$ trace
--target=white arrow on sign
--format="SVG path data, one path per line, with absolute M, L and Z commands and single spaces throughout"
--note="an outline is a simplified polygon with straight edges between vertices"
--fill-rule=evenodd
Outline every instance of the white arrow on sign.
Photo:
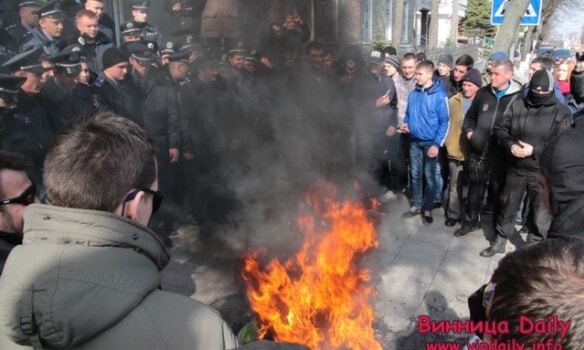
M 511 0 L 505 0 L 505 1 L 501 3 L 501 4 L 495 13 L 495 16 L 500 17 L 504 17 L 506 11 L 509 5 Z M 537 13 L 534 8 L 532 3 L 531 1 L 523 16 L 524 17 L 537 17 Z

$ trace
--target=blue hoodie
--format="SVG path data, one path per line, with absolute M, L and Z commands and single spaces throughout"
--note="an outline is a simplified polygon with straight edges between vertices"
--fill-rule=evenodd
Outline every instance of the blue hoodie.
M 410 132 L 410 140 L 417 141 L 430 142 L 438 147 L 442 147 L 448 134 L 449 124 L 448 95 L 442 83 L 439 79 L 434 78 L 433 83 L 430 87 L 425 89 L 418 85 L 410 94 L 408 98 L 408 103 L 404 121 L 409 126 Z

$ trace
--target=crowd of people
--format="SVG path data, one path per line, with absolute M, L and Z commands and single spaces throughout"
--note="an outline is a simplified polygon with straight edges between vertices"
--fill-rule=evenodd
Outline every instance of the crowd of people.
M 42 5 L 33 0 L 20 0 L 16 6 L 20 21 L 0 29 L 0 256 L 2 264 L 12 250 L 0 287 L 2 330 L 13 342 L 33 346 L 98 348 L 182 348 L 219 349 L 234 347 L 237 342 L 221 318 L 206 307 L 158 290 L 158 273 L 168 262 L 169 235 L 185 218 L 198 224 L 207 236 L 245 201 L 232 183 L 262 175 L 277 163 L 284 164 L 287 174 L 301 174 L 309 182 L 322 177 L 339 183 L 359 179 L 365 191 L 383 201 L 405 194 L 412 204 L 403 219 L 421 218 L 424 225 L 434 225 L 433 211 L 443 207 L 447 225 L 458 238 L 491 224 L 497 236 L 480 255 L 486 258 L 503 252 L 518 223 L 532 244 L 553 237 L 581 237 L 584 228 L 583 157 L 579 152 L 584 106 L 584 57 L 560 63 L 541 56 L 530 62 L 529 81 L 522 85 L 514 76 L 515 68 L 504 51 L 490 54 L 484 73 L 475 68 L 475 57 L 444 54 L 434 63 L 422 53 L 401 54 L 392 46 L 365 51 L 361 46 L 349 46 L 337 52 L 310 38 L 310 30 L 296 11 L 260 33 L 239 42 L 232 23 L 217 25 L 191 18 L 188 13 L 209 11 L 208 6 L 185 6 L 190 2 L 170 1 L 165 5 L 177 21 L 168 38 L 148 22 L 149 1 L 132 2 L 131 18 L 116 30 L 101 0 L 86 0 L 83 4 L 55 1 Z M 88 301 L 94 309 L 69 307 L 72 300 Z M 89 260 L 85 247 L 100 247 Z M 24 230 L 29 242 L 21 249 L 12 249 L 21 245 Z M 206 37 L 191 29 L 201 24 Z M 194 321 L 193 314 L 205 320 L 205 326 Z M 104 317 L 87 319 L 100 311 Z M 190 337 L 177 336 L 182 328 Z M 269 181 L 282 180 L 273 176 L 263 177 Z M 495 304 L 493 314 L 505 307 Z M 156 323 L 148 315 L 159 314 Z

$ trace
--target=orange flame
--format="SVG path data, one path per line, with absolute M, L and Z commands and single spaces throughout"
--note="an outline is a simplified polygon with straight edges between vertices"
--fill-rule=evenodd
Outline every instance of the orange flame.
M 378 245 L 375 226 L 367 212 L 366 206 L 359 201 L 335 201 L 336 191 L 331 185 L 325 185 L 308 192 L 306 199 L 312 213 L 300 214 L 298 223 L 305 237 L 300 251 L 294 257 L 282 262 L 272 259 L 264 270 L 260 265 L 257 253 L 249 253 L 246 257 L 242 275 L 245 282 L 249 301 L 260 322 L 260 339 L 270 333 L 276 341 L 304 344 L 312 349 L 353 349 L 382 350 L 381 345 L 375 340 L 373 327 L 374 313 L 369 301 L 374 289 L 368 285 L 370 271 L 357 267 L 357 260 L 364 252 Z

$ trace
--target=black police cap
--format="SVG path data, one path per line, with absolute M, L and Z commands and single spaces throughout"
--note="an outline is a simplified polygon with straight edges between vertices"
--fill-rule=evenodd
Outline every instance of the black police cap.
M 154 45 L 151 43 L 134 42 L 132 43 L 128 43 L 125 47 L 126 52 L 134 57 L 140 61 L 145 62 L 149 62 L 153 61 L 156 57 L 156 51 Z
M 64 49 L 63 52 L 55 56 L 51 57 L 50 61 L 54 63 L 56 70 L 66 73 L 70 75 L 75 75 L 79 74 L 81 66 L 81 62 L 84 58 L 83 57 L 81 48 L 75 45 L 73 45 Z
M 150 1 L 133 1 L 131 5 L 132 9 L 139 10 L 145 10 L 149 9 L 150 5 Z
M 28 7 L 41 7 L 41 5 L 38 1 L 32 0 L 21 0 L 18 2 L 18 6 L 19 8 Z
M 142 32 L 142 28 L 139 27 L 135 25 L 132 21 L 127 21 L 129 22 L 123 23 L 120 27 L 120 31 L 122 35 L 126 35 L 139 34 Z
M 34 47 L 28 50 L 14 56 L 10 59 L 3 63 L 1 67 L 10 70 L 10 72 L 24 71 L 28 71 L 40 74 L 43 70 L 40 60 L 42 52 L 42 47 Z
M 180 51 L 170 54 L 168 57 L 170 62 L 179 62 L 181 61 L 187 63 L 190 56 L 190 52 L 184 51 Z
M 52 17 L 64 19 L 65 18 L 65 14 L 63 10 L 62 11 L 63 6 L 61 2 L 62 1 L 57 0 L 48 3 L 44 6 L 39 9 L 38 12 L 39 18 L 48 17 Z
M 4 74 L 0 74 L 0 92 L 13 95 L 18 93 L 20 90 L 20 86 L 27 80 L 23 77 L 17 77 L 10 75 Z

